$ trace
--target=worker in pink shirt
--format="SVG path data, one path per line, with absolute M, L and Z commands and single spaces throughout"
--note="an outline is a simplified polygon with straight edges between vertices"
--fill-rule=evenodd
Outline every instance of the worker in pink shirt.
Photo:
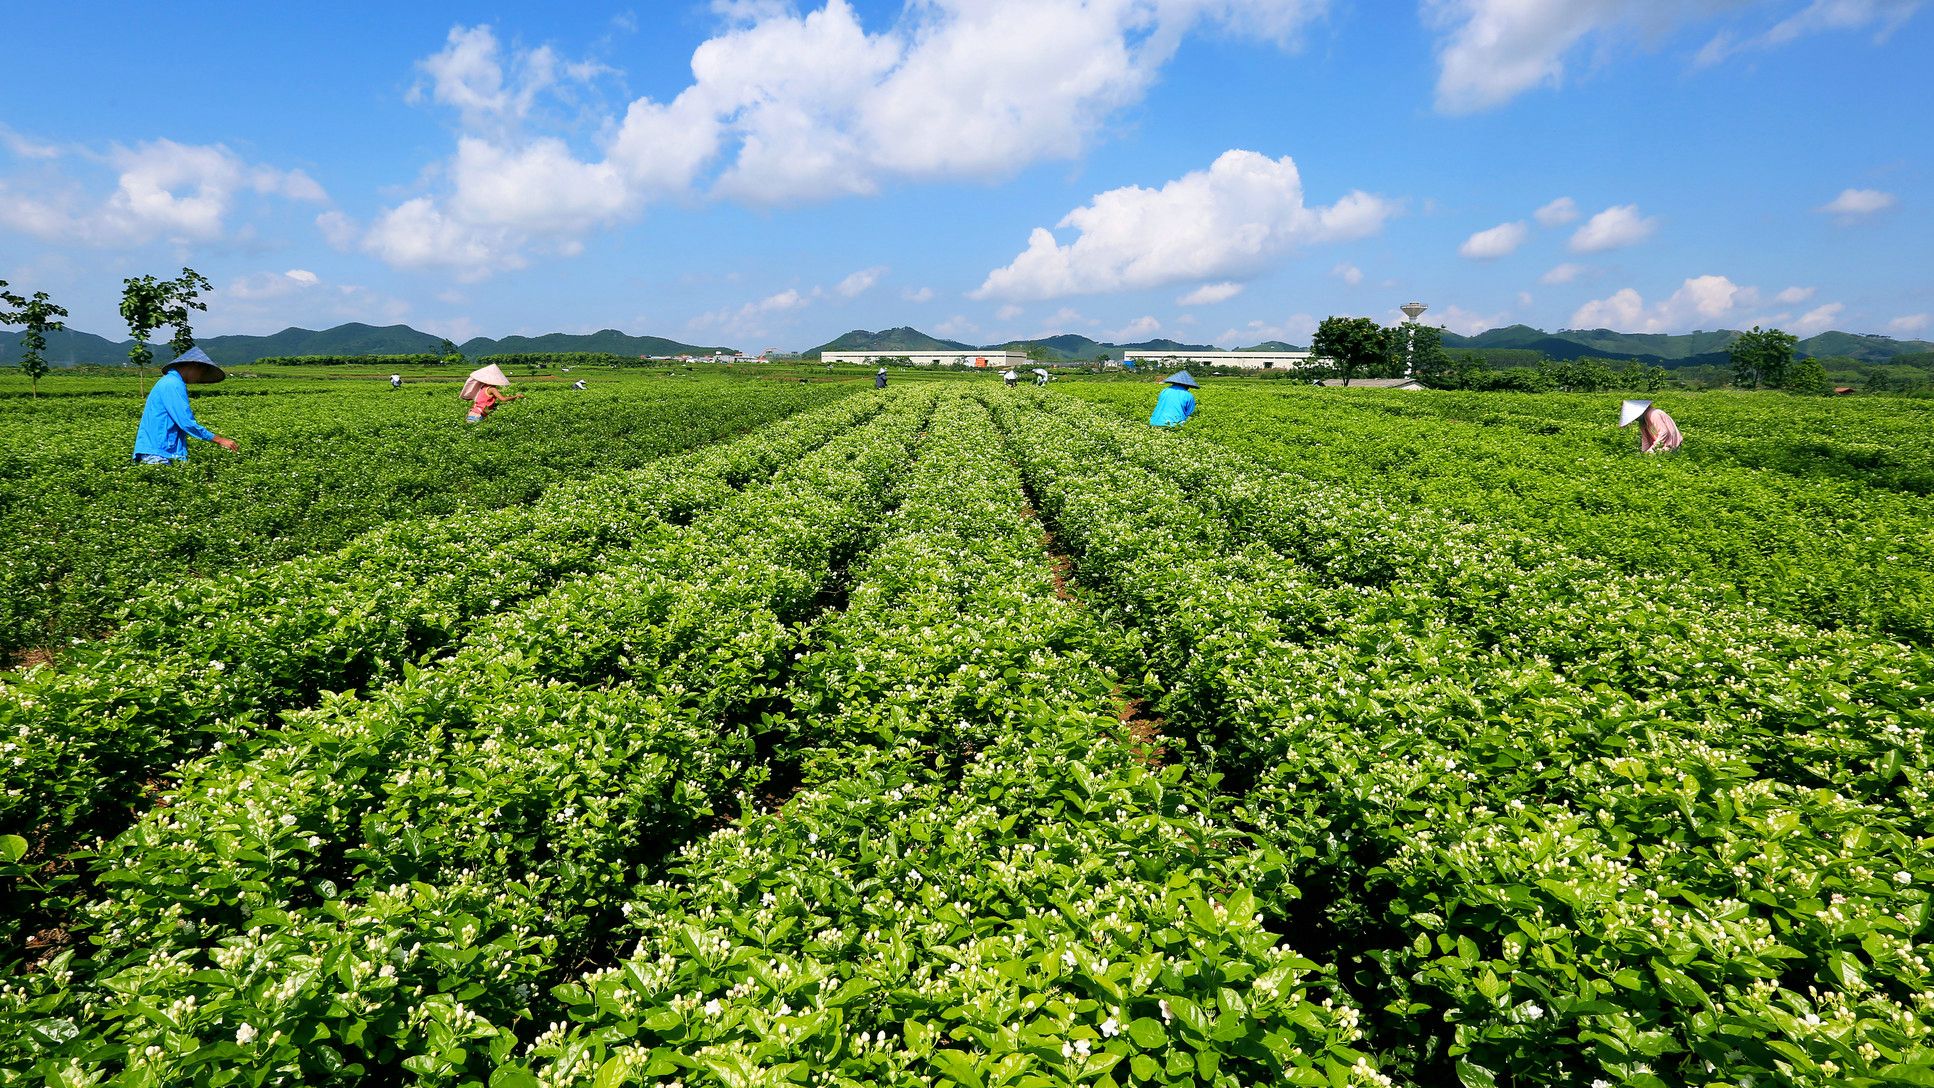
M 1639 447 L 1641 453 L 1668 452 L 1680 449 L 1683 438 L 1674 420 L 1665 412 L 1653 406 L 1653 402 L 1644 400 L 1626 400 L 1622 406 L 1620 428 L 1635 422 L 1639 423 Z

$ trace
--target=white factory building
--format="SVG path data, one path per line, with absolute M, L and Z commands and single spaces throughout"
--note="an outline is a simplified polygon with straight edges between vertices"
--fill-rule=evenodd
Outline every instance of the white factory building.
M 1133 362 L 1137 368 L 1176 369 L 1192 366 L 1290 370 L 1303 368 L 1311 364 L 1311 353 L 1307 351 L 1214 351 L 1129 350 L 1124 352 L 1125 360 Z
M 825 363 L 869 365 L 891 361 L 904 361 L 923 366 L 963 366 L 975 368 L 1026 368 L 1033 365 L 1024 352 L 1012 350 L 980 350 L 950 351 L 888 349 L 868 352 L 822 352 L 820 358 Z

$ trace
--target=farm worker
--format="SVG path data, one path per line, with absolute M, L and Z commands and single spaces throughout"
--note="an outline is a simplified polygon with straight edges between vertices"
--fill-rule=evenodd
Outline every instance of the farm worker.
M 1010 389 L 1016 387 L 1018 376 L 1014 370 L 1010 369 L 1003 373 L 1002 377 L 1005 384 Z
M 880 367 L 876 373 L 875 378 L 875 383 L 876 389 L 883 389 L 887 387 L 887 372 L 885 367 Z
M 511 400 L 522 399 L 522 395 L 506 396 L 499 391 L 508 386 L 508 378 L 497 364 L 492 364 L 471 372 L 460 394 L 465 399 L 472 403 L 465 421 L 472 423 L 480 422 L 499 404 Z
M 1165 386 L 1159 395 L 1154 409 L 1149 420 L 1150 425 L 1167 428 L 1180 427 L 1196 410 L 1196 400 L 1191 390 L 1200 387 L 1186 370 L 1165 378 Z
M 235 440 L 215 434 L 197 422 L 191 411 L 186 384 L 215 384 L 225 379 L 225 372 L 199 348 L 192 348 L 165 366 L 148 394 L 134 444 L 133 459 L 138 464 L 166 464 L 187 459 L 186 435 L 212 442 L 231 452 L 239 447 Z
M 1042 368 L 1034 368 L 1032 372 L 1036 377 L 1034 383 L 1037 387 L 1044 386 L 1048 383 L 1050 376 L 1048 371 Z
M 1682 443 L 1682 436 L 1676 424 L 1669 415 L 1653 406 L 1653 402 L 1646 400 L 1625 400 L 1622 405 L 1620 427 L 1625 427 L 1636 421 L 1639 425 L 1639 449 L 1643 453 L 1678 450 Z
M 400 389 L 403 384 L 400 374 L 391 374 L 389 381 L 393 389 Z
M 576 390 L 583 390 L 587 388 L 585 380 L 579 379 L 573 383 L 572 388 Z

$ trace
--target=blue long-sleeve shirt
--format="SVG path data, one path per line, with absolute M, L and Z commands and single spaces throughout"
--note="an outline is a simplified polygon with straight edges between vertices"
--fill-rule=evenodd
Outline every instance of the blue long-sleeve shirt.
M 191 409 L 184 381 L 179 371 L 170 369 L 158 379 L 148 394 L 134 446 L 134 456 L 157 455 L 173 460 L 185 460 L 187 456 L 186 436 L 190 435 L 205 441 L 213 441 L 215 435 L 196 421 Z
M 1150 425 L 1165 427 L 1179 426 L 1191 416 L 1197 408 L 1194 396 L 1187 388 L 1170 385 L 1162 390 L 1149 420 Z

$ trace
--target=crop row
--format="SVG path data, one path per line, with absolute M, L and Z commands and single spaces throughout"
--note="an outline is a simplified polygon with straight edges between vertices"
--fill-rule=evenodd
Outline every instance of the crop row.
M 128 462 L 140 402 L 127 396 L 0 401 L 0 420 L 35 439 L 0 448 L 0 624 L 0 667 L 24 651 L 52 651 L 115 626 L 118 611 L 145 586 L 337 548 L 359 533 L 392 521 L 522 504 L 562 481 L 642 466 L 660 457 L 727 438 L 843 395 L 836 387 L 626 376 L 583 390 L 545 389 L 494 417 L 487 428 L 464 428 L 452 385 L 396 392 L 344 386 L 305 395 L 248 396 L 249 380 L 236 379 L 196 398 L 204 423 L 244 443 L 237 454 L 201 447 L 187 464 L 156 471 Z
M 445 1082 L 487 1071 L 547 996 L 561 966 L 599 956 L 624 891 L 640 869 L 701 829 L 762 778 L 751 726 L 781 680 L 801 622 L 810 618 L 888 500 L 925 407 L 903 402 L 654 543 L 475 626 L 447 655 L 363 696 L 329 696 L 252 745 L 233 747 L 188 767 L 180 790 L 91 861 L 102 894 L 75 922 L 94 947 L 85 960 L 67 952 L 6 990 L 8 1032 L 23 1048 L 1 1064 L 49 1078 L 109 1075 L 126 1084 L 357 1080 L 380 1069 Z
M 1288 879 L 1316 895 L 1299 909 L 1270 905 L 1325 933 L 1345 985 L 1378 1011 L 1367 1042 L 1396 1070 L 1423 1080 L 1524 1083 L 1684 1084 L 1753 1075 L 1763 1083 L 1898 1083 L 1925 1065 L 1934 993 L 1926 963 L 1930 671 L 1925 653 L 1859 636 L 1785 624 L 1750 608 L 1714 607 L 1695 589 L 1527 546 L 1340 488 L 1311 488 L 1187 436 L 1150 433 L 1059 401 L 1002 416 L 1031 483 L 1076 558 L 1081 581 L 1135 637 L 1172 726 L 1195 733 L 1247 805 L 1249 824 L 1292 861 Z
M 1207 811 L 1218 802 L 1207 783 L 1152 764 L 1115 717 L 1108 643 L 1081 606 L 1058 595 L 1038 522 L 983 409 L 958 397 L 943 399 L 880 547 L 857 566 L 847 608 L 822 625 L 796 673 L 785 719 L 806 753 L 803 789 L 682 850 L 665 880 L 640 884 L 627 906 L 629 955 L 556 989 L 567 1013 L 518 1053 L 545 1085 L 812 1083 L 849 1085 L 1300 1084 L 1382 1083 L 1368 1059 L 1353 1048 L 1360 1011 L 1340 999 L 1324 973 L 1262 926 L 1247 884 L 1279 867 Z M 506 1083 L 527 1083 L 516 1064 L 499 1070 Z
M 1889 428 L 1869 410 L 1806 422 L 1773 413 L 1761 397 L 1757 415 L 1733 420 L 1727 411 L 1737 399 L 1715 394 L 1673 409 L 1692 439 L 1672 458 L 1636 456 L 1630 432 L 1617 430 L 1604 398 L 1538 398 L 1531 408 L 1499 403 L 1499 397 L 1432 395 L 1422 400 L 1361 391 L 1227 390 L 1190 426 L 1200 434 L 1315 485 L 1367 490 L 1391 500 L 1416 503 L 1482 525 L 1609 560 L 1628 572 L 1678 576 L 1698 581 L 1719 598 L 1748 601 L 1794 620 L 1835 626 L 1858 625 L 1925 643 L 1934 633 L 1934 526 L 1923 491 L 1903 474 L 1934 481 L 1934 455 L 1927 442 Z M 1133 387 L 1087 386 L 1081 393 L 1128 411 L 1146 411 L 1146 392 Z
M 0 689 L 0 733 L 8 744 L 0 770 L 0 832 L 15 834 L 29 847 L 12 869 L 23 874 L 94 836 L 116 832 L 171 765 L 211 745 L 244 740 L 285 711 L 314 704 L 322 692 L 370 687 L 462 637 L 475 620 L 537 596 L 583 571 L 622 562 L 636 549 L 661 547 L 680 525 L 877 411 L 877 404 L 858 399 L 771 426 L 759 435 L 681 456 L 646 469 L 568 484 L 529 506 L 405 522 L 373 531 L 336 551 L 161 589 L 131 603 L 124 626 L 105 641 L 74 649 L 56 668 L 38 668 Z

